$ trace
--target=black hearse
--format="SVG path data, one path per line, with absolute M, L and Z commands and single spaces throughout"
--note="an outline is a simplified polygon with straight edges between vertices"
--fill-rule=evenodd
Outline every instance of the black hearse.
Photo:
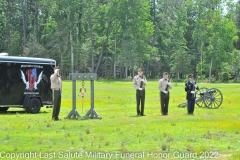
M 50 78 L 51 74 L 54 72 L 54 68 L 56 64 L 56 61 L 51 59 L 39 58 L 24 57 L 6 56 L 6 54 L 0 54 L 0 111 L 7 111 L 9 107 L 20 107 L 25 108 L 27 112 L 32 113 L 38 113 L 41 107 L 46 106 L 52 106 L 52 92 L 50 86 L 51 85 Z

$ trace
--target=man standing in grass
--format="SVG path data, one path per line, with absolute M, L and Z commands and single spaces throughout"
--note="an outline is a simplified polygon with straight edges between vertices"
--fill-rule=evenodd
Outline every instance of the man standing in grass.
M 53 105 L 52 119 L 56 121 L 62 120 L 58 118 L 60 110 L 61 102 L 61 97 L 62 87 L 62 83 L 58 67 L 55 67 L 54 70 L 54 74 L 52 74 L 50 78 L 51 80 L 52 97 Z
M 189 75 L 188 77 L 189 81 L 187 83 L 186 81 L 185 87 L 185 91 L 188 93 L 186 94 L 187 104 L 188 114 L 191 115 L 193 115 L 194 111 L 195 104 L 196 94 L 196 90 L 198 90 L 199 89 L 196 83 L 195 81 L 194 83 L 193 76 L 194 75 Z
M 147 80 L 141 68 L 139 69 L 138 70 L 138 75 L 135 76 L 133 80 L 133 84 L 135 89 L 136 89 L 136 93 L 137 109 L 137 115 L 140 116 L 146 116 L 144 115 L 144 111 L 145 95 L 145 87 L 147 83 Z M 141 111 L 140 108 L 140 101 L 141 103 Z
M 170 96 L 169 89 L 173 88 L 172 87 L 171 83 L 168 77 L 168 73 L 166 72 L 163 73 L 163 78 L 159 80 L 158 88 L 160 91 L 160 98 L 161 110 L 161 114 L 164 115 L 168 115 L 168 108 Z

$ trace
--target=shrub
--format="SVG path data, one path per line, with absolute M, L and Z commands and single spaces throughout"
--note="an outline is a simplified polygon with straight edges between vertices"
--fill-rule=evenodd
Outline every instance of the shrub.
M 229 80 L 230 76 L 228 72 L 223 72 L 221 75 L 221 80 L 224 82 Z

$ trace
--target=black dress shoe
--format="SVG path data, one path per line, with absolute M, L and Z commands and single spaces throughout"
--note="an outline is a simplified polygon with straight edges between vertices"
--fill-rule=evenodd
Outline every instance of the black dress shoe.
M 57 118 L 55 118 L 54 121 L 61 121 L 61 119 Z
M 147 116 L 145 114 L 141 114 L 141 116 Z

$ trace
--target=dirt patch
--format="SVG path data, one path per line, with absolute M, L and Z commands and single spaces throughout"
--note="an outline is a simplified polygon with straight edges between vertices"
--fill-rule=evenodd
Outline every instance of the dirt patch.
M 224 159 L 229 158 L 233 155 L 231 154 L 219 154 L 218 157 L 218 159 Z

